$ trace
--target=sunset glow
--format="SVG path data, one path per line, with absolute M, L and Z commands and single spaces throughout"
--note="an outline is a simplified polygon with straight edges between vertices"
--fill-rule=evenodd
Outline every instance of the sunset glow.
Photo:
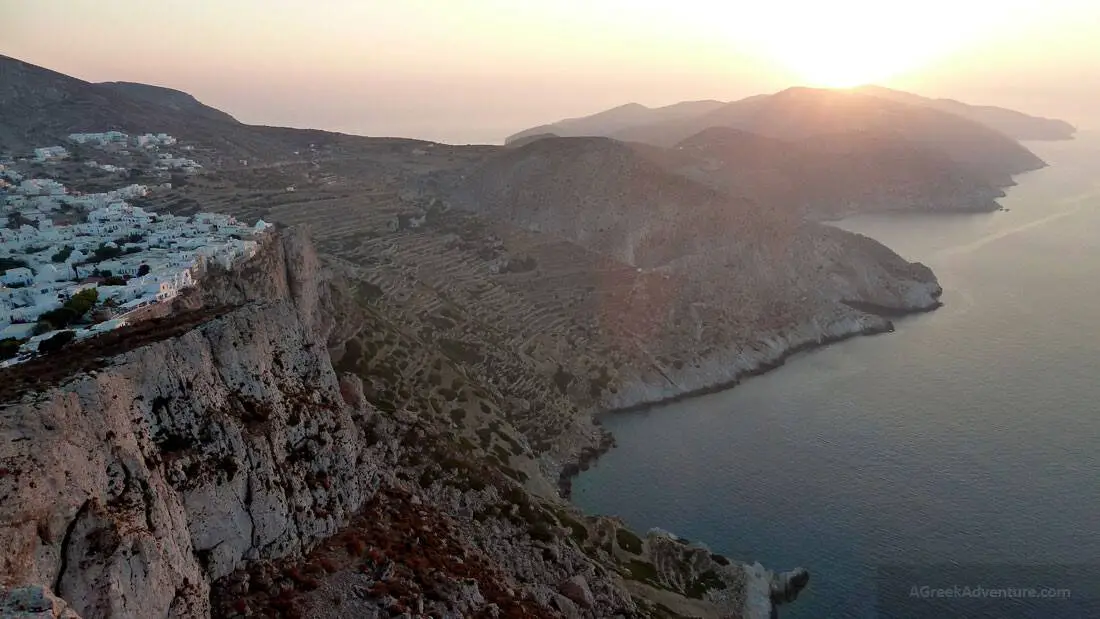
M 930 0 L 916 9 L 907 4 L 882 2 L 874 0 L 839 0 L 828 3 L 780 3 L 752 9 L 751 22 L 757 26 L 749 29 L 732 11 L 727 17 L 732 24 L 730 36 L 751 52 L 788 70 L 807 86 L 846 87 L 885 81 L 900 74 L 923 69 L 932 63 L 995 33 L 1000 21 L 983 3 L 951 3 L 940 0 Z M 1002 15 L 1009 15 L 1021 2 L 1007 2 L 1002 8 Z M 944 20 L 944 14 L 951 14 L 951 20 Z
M 1084 122 L 1097 115 L 1092 101 L 1100 97 L 1100 39 L 1096 35 L 1100 4 L 1094 0 L 926 0 L 920 4 L 863 0 L 772 0 L 754 3 L 705 0 L 464 0 L 460 7 L 446 0 L 328 0 L 321 2 L 243 0 L 221 3 L 68 0 L 61 2 L 11 0 L 20 6 L 0 43 L 0 53 L 26 59 L 93 81 L 123 79 L 181 88 L 247 122 L 322 128 L 365 134 L 400 134 L 447 141 L 492 141 L 546 119 L 585 115 L 631 101 L 657 107 L 688 99 L 733 99 L 794 86 L 843 87 L 869 83 L 982 102 L 994 101 Z M 129 32 L 88 45 L 57 45 L 54 40 L 79 39 L 87 29 Z M 1020 83 L 1043 88 L 1015 90 Z

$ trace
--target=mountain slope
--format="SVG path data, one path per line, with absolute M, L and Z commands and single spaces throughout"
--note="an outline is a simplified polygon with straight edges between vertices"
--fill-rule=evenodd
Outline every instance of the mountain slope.
M 649 123 L 673 121 L 677 119 L 696 116 L 710 112 L 722 106 L 723 102 L 708 100 L 683 102 L 663 107 L 651 108 L 635 103 L 630 103 L 585 117 L 567 119 L 519 132 L 507 138 L 504 143 L 510 145 L 515 141 L 535 135 L 549 133 L 564 137 L 608 135 L 616 131 L 630 127 Z
M 925 106 L 952 113 L 979 122 L 1018 140 L 1061 140 L 1072 139 L 1077 130 L 1074 126 L 1061 120 L 1033 116 L 1009 109 L 993 106 L 970 105 L 956 100 L 942 98 L 936 99 L 920 96 L 912 93 L 871 85 L 856 88 L 860 93 L 909 104 Z
M 796 141 L 785 141 L 723 127 L 712 127 L 681 142 L 663 159 L 667 168 L 733 194 L 747 197 L 773 208 L 788 208 L 813 218 L 830 218 L 852 213 L 900 210 L 945 211 L 990 211 L 999 208 L 994 200 L 1004 194 L 979 175 L 968 172 L 943 154 L 912 143 L 893 133 L 857 132 L 823 134 Z
M 286 159 L 295 151 L 308 149 L 311 145 L 333 149 L 353 149 L 372 145 L 367 138 L 321 131 L 245 125 L 238 122 L 229 115 L 199 103 L 185 93 L 153 86 L 118 83 L 94 84 L 6 56 L 0 56 L 0 109 L 4 115 L 0 127 L 0 152 L 25 153 L 31 148 L 64 143 L 69 133 L 119 130 L 130 133 L 165 132 L 182 139 L 200 144 L 203 149 L 191 155 L 205 163 L 234 162 L 241 158 Z M 205 153 L 216 153 L 216 160 L 207 161 Z
M 733 219 L 739 216 L 748 217 L 755 206 L 735 201 L 690 180 L 667 173 L 637 154 L 630 146 L 605 138 L 546 138 L 493 159 L 464 185 L 459 198 L 476 210 L 531 230 L 561 236 L 612 255 L 623 262 L 642 267 L 655 267 L 686 254 L 702 251 Z
M 102 82 L 96 86 L 117 91 L 131 98 L 144 100 L 182 113 L 200 116 L 224 122 L 237 123 L 238 121 L 230 115 L 220 110 L 203 104 L 189 94 L 181 91 L 163 87 L 131 82 Z
M 819 89 L 792 88 L 773 95 L 734 102 L 708 114 L 672 125 L 659 123 L 623 130 L 612 134 L 616 139 L 646 142 L 669 146 L 711 127 L 732 127 L 766 136 L 789 140 L 804 139 L 815 135 L 854 132 L 893 133 L 915 143 L 941 151 L 955 161 L 983 174 L 992 181 L 1007 184 L 1011 175 L 1044 167 L 1044 162 L 1017 142 L 981 124 L 943 111 L 891 101 L 857 93 Z
M 177 135 L 209 135 L 230 130 L 237 123 L 175 109 L 150 101 L 148 97 L 134 98 L 125 91 L 133 89 L 93 84 L 7 57 L 0 57 L 0 105 L 4 110 L 4 122 L 0 128 L 0 150 L 15 151 L 61 142 L 70 132 L 120 130 L 131 132 L 167 132 Z

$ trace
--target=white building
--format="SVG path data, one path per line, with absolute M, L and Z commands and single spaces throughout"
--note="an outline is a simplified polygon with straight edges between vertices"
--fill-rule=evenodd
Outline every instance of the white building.
M 159 158 L 156 164 L 159 169 L 181 169 L 187 171 L 195 170 L 203 167 L 196 162 L 190 159 L 178 157 L 167 156 Z
M 46 161 L 64 158 L 69 156 L 68 150 L 61 146 L 53 146 L 49 147 L 36 148 L 34 152 L 36 160 L 41 161 Z
M 62 264 L 46 264 L 39 266 L 37 272 L 34 277 L 34 281 L 38 284 L 49 283 L 71 280 L 74 278 L 74 272 L 68 265 Z
M 0 281 L 9 286 L 13 284 L 22 285 L 29 285 L 34 283 L 34 273 L 28 267 L 19 267 L 6 270 L 0 277 Z
M 103 146 L 113 143 L 122 143 L 126 142 L 128 138 L 127 134 L 117 131 L 109 131 L 100 133 L 75 133 L 68 136 L 69 141 L 79 144 L 89 144 Z
M 160 133 L 156 134 L 146 133 L 146 134 L 134 136 L 133 141 L 134 145 L 143 148 L 151 148 L 161 146 L 171 146 L 177 144 L 177 139 L 165 133 Z
M 28 196 L 34 196 L 55 195 L 53 196 L 65 195 L 67 191 L 63 184 L 51 179 L 28 179 L 22 181 L 19 186 L 19 191 Z
M 207 262 L 216 261 L 230 268 L 257 252 L 259 235 L 271 226 L 262 220 L 252 227 L 224 214 L 202 213 L 191 218 L 167 214 L 155 215 L 127 202 L 147 195 L 149 188 L 136 184 L 103 193 L 67 195 L 65 186 L 49 178 L 26 180 L 13 173 L 7 162 L 0 162 L 0 177 L 20 183 L 0 196 L 0 255 L 27 265 L 0 273 L 0 304 L 0 332 L 17 333 L 21 340 L 28 336 L 42 313 L 58 307 L 84 286 L 98 286 L 100 299 L 112 299 L 116 308 L 126 311 L 171 299 L 185 288 L 195 285 L 195 278 Z M 106 145 L 130 139 L 120 132 L 96 134 L 71 134 L 70 141 L 80 144 Z M 93 264 L 81 264 L 103 246 L 117 246 L 125 252 L 113 259 Z M 123 286 L 108 286 L 101 280 L 81 285 L 76 283 L 98 271 L 127 278 Z M 58 210 L 67 218 L 75 208 L 88 216 L 85 222 L 57 226 Z M 166 134 L 145 134 L 141 142 L 163 147 L 176 141 Z M 34 353 L 34 344 L 52 334 L 34 335 L 24 347 L 27 354 L 4 363 L 21 362 Z M 110 321 L 94 328 L 78 329 L 78 337 L 86 337 L 122 324 Z M 167 166 L 198 164 L 172 154 L 162 154 L 160 160 Z M 64 262 L 55 263 L 52 258 L 65 248 L 71 248 Z M 12 320 L 28 323 L 17 330 L 4 330 Z M 46 157 L 59 156 L 61 148 L 41 149 Z M 13 222 L 21 224 L 16 230 L 9 227 Z

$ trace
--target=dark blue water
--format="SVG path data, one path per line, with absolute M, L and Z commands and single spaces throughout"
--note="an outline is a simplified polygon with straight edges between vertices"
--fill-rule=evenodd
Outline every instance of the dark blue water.
M 1022 177 L 1002 203 L 1010 211 L 979 215 L 875 217 L 851 219 L 840 225 L 875 237 L 909 259 L 923 261 L 935 270 L 945 290 L 943 309 L 898 321 L 896 333 L 853 340 L 794 358 L 784 367 L 731 390 L 646 411 L 605 417 L 620 445 L 574 483 L 574 500 L 587 511 L 618 515 L 640 529 L 658 526 L 707 543 L 716 551 L 776 568 L 805 567 L 813 573 L 810 587 L 795 604 L 782 610 L 783 618 L 895 616 L 875 611 L 876 574 L 882 565 L 964 563 L 1031 565 L 1100 564 L 1100 216 L 1100 135 L 1068 143 L 1029 145 L 1054 166 Z M 1054 607 L 1034 601 L 1035 616 L 1059 616 Z

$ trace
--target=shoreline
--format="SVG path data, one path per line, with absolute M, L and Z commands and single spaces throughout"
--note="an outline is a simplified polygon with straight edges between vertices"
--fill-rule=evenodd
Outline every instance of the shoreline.
M 935 303 L 926 307 L 902 308 L 891 307 L 856 301 L 842 301 L 846 305 L 861 312 L 883 318 L 883 322 L 876 325 L 866 325 L 861 329 L 823 337 L 817 340 L 805 341 L 784 350 L 774 359 L 764 361 L 753 367 L 736 373 L 728 379 L 703 387 L 689 390 L 670 396 L 635 404 L 598 411 L 593 414 L 593 421 L 603 432 L 604 438 L 597 447 L 583 449 L 576 461 L 565 464 L 560 472 L 557 485 L 562 497 L 571 501 L 572 480 L 586 470 L 603 455 L 617 445 L 614 436 L 601 425 L 600 420 L 611 415 L 626 414 L 647 410 L 735 388 L 747 379 L 759 376 L 782 367 L 792 357 L 801 353 L 810 352 L 857 337 L 879 335 L 896 331 L 892 319 L 928 313 L 944 306 L 937 298 Z

